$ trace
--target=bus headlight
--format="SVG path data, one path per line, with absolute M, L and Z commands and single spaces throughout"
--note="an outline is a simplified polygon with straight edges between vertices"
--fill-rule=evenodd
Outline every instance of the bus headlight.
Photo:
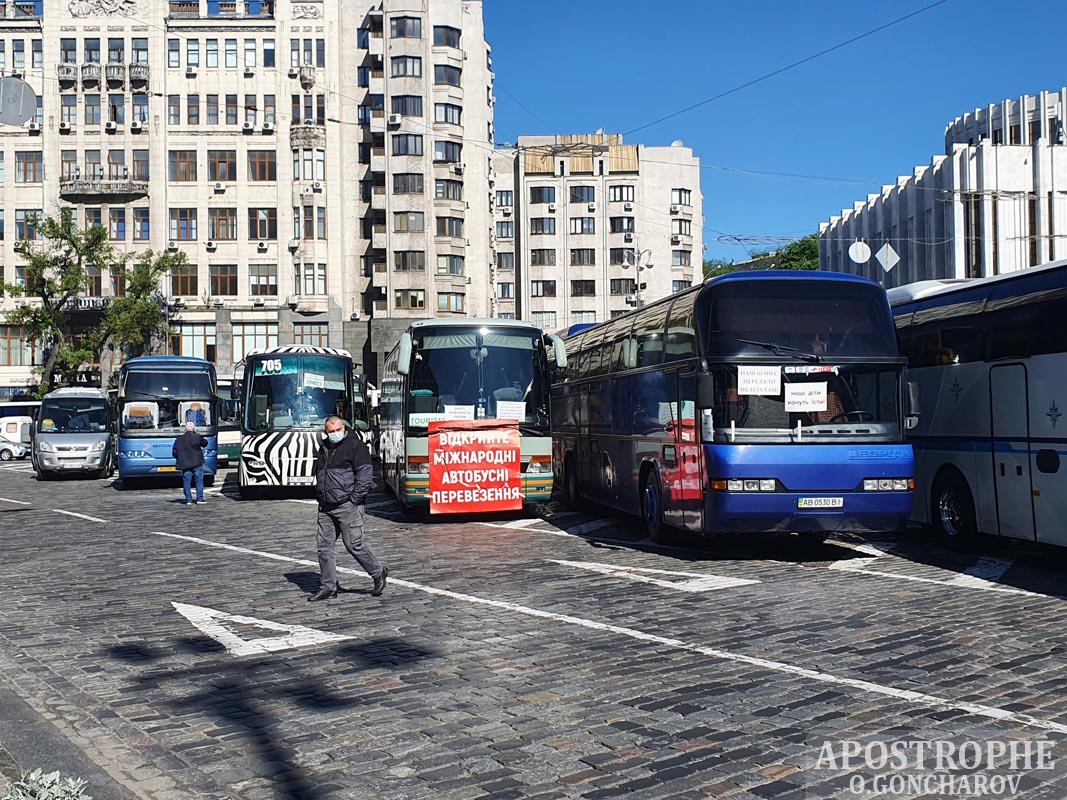
M 864 479 L 863 486 L 864 491 L 910 491 L 914 490 L 914 479 L 904 478 L 893 478 L 889 479 Z
M 745 492 L 775 492 L 779 489 L 776 479 L 729 479 L 727 480 L 713 480 L 711 483 L 713 490 L 718 491 Z
M 541 457 L 533 456 L 525 469 L 528 474 L 546 474 L 552 472 L 550 458 L 546 456 Z

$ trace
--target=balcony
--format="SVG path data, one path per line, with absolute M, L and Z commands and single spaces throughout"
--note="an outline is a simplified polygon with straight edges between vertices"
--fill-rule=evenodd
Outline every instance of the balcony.
M 68 63 L 62 63 L 57 65 L 57 77 L 60 84 L 68 84 L 75 83 L 78 78 L 78 69 L 77 65 Z
M 125 84 L 126 78 L 126 65 L 118 63 L 106 64 L 104 68 L 105 79 L 109 85 L 118 85 Z
M 150 67 L 146 64 L 131 64 L 129 67 L 129 79 L 132 84 L 147 84 L 150 77 Z
M 313 147 L 325 145 L 326 136 L 325 125 L 319 124 L 316 120 L 306 120 L 302 122 L 294 122 L 290 129 L 290 142 L 293 147 Z
M 199 0 L 171 0 L 169 4 L 169 17 L 173 19 L 194 19 L 200 17 Z
M 124 202 L 145 197 L 149 194 L 149 181 L 124 178 L 118 179 L 101 178 L 70 178 L 60 181 L 59 191 L 61 198 L 75 202 L 85 202 L 106 200 L 114 202 Z
M 309 90 L 315 85 L 315 68 L 312 66 L 307 65 L 299 67 L 298 73 L 301 86 L 305 91 Z
M 372 147 L 370 151 L 371 157 L 370 167 L 372 172 L 377 173 L 384 173 L 386 170 L 386 156 L 384 147 Z
M 371 245 L 374 250 L 387 250 L 387 226 L 383 223 L 381 224 L 374 224 L 370 226 L 371 238 Z
M 101 76 L 101 69 L 99 64 L 93 63 L 90 63 L 81 65 L 81 75 L 83 84 L 99 84 Z

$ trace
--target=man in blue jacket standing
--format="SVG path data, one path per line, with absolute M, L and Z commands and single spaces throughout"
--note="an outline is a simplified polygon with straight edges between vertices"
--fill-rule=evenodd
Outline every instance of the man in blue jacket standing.
M 191 484 L 195 479 L 196 491 L 196 504 L 204 504 L 204 471 L 203 466 L 205 462 L 203 449 L 208 445 L 208 440 L 197 432 L 194 422 L 187 422 L 185 426 L 185 433 L 175 439 L 172 449 L 172 456 L 175 460 L 177 469 L 182 470 L 185 505 L 194 505 L 191 489 Z
M 364 508 L 366 499 L 373 486 L 373 466 L 368 448 L 356 435 L 349 433 L 340 417 L 330 416 L 325 423 L 326 438 L 320 446 L 315 462 L 316 496 L 318 503 L 318 524 L 317 549 L 320 568 L 320 590 L 307 599 L 314 602 L 336 597 L 338 586 L 336 571 L 336 541 L 339 536 L 349 552 L 374 580 L 372 596 L 380 596 L 385 588 L 388 570 L 376 557 L 364 541 Z

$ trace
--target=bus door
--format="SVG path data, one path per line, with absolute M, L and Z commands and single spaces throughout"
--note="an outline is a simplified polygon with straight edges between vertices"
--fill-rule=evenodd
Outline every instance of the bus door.
M 989 373 L 992 444 L 992 459 L 999 531 L 1001 536 L 1025 539 L 1034 539 L 1034 512 L 1030 465 L 1028 392 L 1026 368 L 1020 364 L 992 366 Z
M 676 438 L 679 466 L 679 501 L 682 511 L 681 526 L 696 533 L 703 530 L 702 515 L 702 506 L 704 482 L 703 450 L 696 415 L 697 381 L 695 372 L 680 375 L 678 383 L 678 423 L 676 427 Z

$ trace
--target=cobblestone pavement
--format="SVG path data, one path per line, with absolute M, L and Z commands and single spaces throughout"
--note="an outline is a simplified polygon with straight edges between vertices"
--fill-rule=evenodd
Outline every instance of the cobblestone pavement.
M 370 543 L 390 568 L 390 586 L 381 599 L 369 596 L 370 581 L 345 553 L 339 559 L 347 592 L 324 604 L 304 601 L 317 587 L 313 502 L 304 497 L 248 502 L 237 500 L 233 474 L 211 489 L 207 506 L 184 507 L 176 486 L 127 492 L 108 480 L 37 482 L 23 464 L 0 467 L 0 680 L 120 784 L 142 797 L 316 800 L 323 798 L 799 798 L 844 797 L 852 770 L 815 769 L 822 742 L 875 738 L 1051 740 L 1058 749 L 1067 735 L 1065 561 L 1026 547 L 971 554 L 942 550 L 918 533 L 870 540 L 846 538 L 802 551 L 777 540 L 694 547 L 658 547 L 642 539 L 635 521 L 596 509 L 571 515 L 550 505 L 543 513 L 475 520 L 410 520 L 382 493 L 368 503 Z M 1026 773 L 1019 797 L 1063 799 L 1067 779 L 1058 769 Z

